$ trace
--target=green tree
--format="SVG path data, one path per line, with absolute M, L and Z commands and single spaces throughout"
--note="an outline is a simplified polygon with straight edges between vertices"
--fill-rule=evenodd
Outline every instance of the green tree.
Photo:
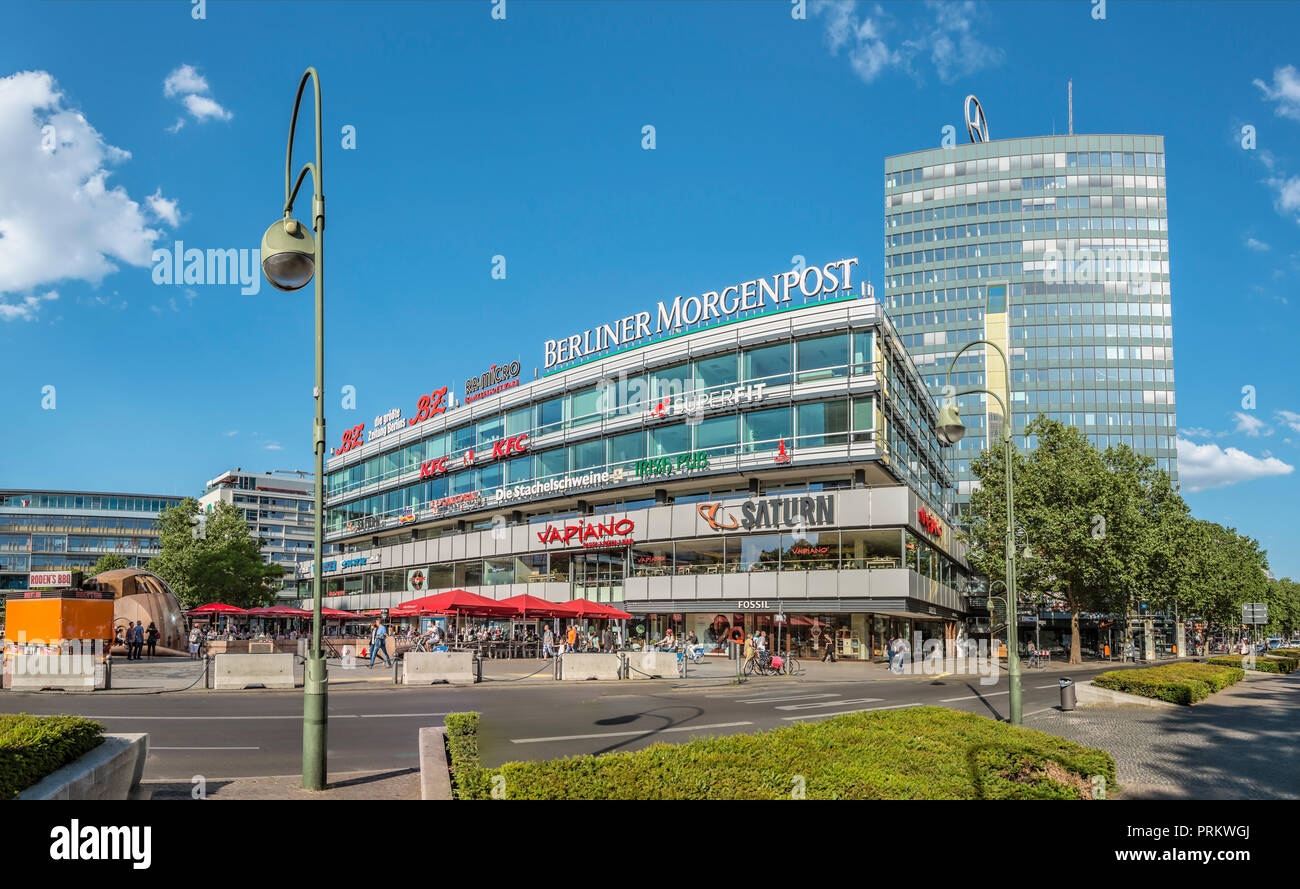
M 122 569 L 127 567 L 127 561 L 125 557 L 120 554 L 114 553 L 109 553 L 100 557 L 96 564 L 90 569 L 86 576 L 92 577 L 108 571 Z
M 163 511 L 159 519 L 162 552 L 149 563 L 149 568 L 166 580 L 187 609 L 213 600 L 245 608 L 268 604 L 273 599 L 277 580 L 284 574 L 281 566 L 264 563 L 260 551 L 260 541 L 252 537 L 241 511 L 231 504 L 217 503 L 207 514 L 200 533 L 200 508 L 196 499 L 188 497 L 178 505 Z

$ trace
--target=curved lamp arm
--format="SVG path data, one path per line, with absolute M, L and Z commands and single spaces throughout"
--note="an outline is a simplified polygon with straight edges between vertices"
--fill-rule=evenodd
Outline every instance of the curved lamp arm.
M 323 222 L 323 173 L 321 143 L 317 137 L 315 163 L 305 165 L 298 175 L 297 184 L 290 188 L 293 148 L 297 121 L 303 94 L 309 79 L 313 82 L 316 133 L 321 134 L 322 114 L 322 104 L 319 77 L 314 67 L 308 67 L 302 76 L 296 93 L 287 144 L 285 170 L 285 214 L 290 212 L 294 199 L 306 173 L 311 170 L 313 178 L 314 188 L 313 211 L 313 228 L 319 222 Z

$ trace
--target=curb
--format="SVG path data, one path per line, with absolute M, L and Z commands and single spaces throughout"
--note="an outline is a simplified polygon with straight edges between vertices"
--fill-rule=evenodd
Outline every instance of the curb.
M 445 736 L 445 727 L 423 727 L 419 729 L 418 742 L 421 796 L 422 800 L 452 800 L 449 767 L 446 751 Z

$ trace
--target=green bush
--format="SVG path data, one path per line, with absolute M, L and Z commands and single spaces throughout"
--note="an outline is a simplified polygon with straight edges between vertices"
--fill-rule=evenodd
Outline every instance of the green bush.
M 1190 705 L 1244 678 L 1244 672 L 1240 667 L 1240 658 L 1230 659 L 1233 663 L 1221 664 L 1179 663 L 1150 668 L 1113 671 L 1096 675 L 1092 681 L 1096 686 L 1179 704 Z
M 72 716 L 36 716 L 25 714 L 0 714 L 0 799 L 9 799 L 98 746 L 102 741 L 103 726 L 96 722 Z
M 457 799 L 489 798 L 494 778 L 508 799 L 788 799 L 802 794 L 810 799 L 1091 799 L 1094 776 L 1103 776 L 1110 791 L 1117 787 L 1114 760 L 1105 752 L 973 714 L 933 706 L 845 715 L 756 733 L 697 739 L 681 744 L 660 743 L 639 751 L 506 764 L 492 769 L 480 769 L 477 760 L 477 714 L 452 714 L 445 719 Z
M 1271 652 L 1269 656 L 1257 656 L 1249 669 L 1258 672 L 1281 674 L 1288 674 L 1300 667 L 1300 659 L 1293 657 L 1275 657 Z M 1242 667 L 1246 659 L 1239 655 L 1217 657 L 1208 659 L 1207 663 L 1214 665 Z
M 1300 659 L 1300 649 L 1288 648 L 1279 648 L 1267 652 L 1271 656 L 1277 656 Z

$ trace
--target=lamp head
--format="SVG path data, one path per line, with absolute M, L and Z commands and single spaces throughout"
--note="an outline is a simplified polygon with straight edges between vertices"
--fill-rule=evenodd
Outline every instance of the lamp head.
M 283 291 L 297 291 L 311 281 L 315 271 L 315 247 L 313 238 L 303 225 L 291 217 L 286 217 L 272 224 L 264 234 L 261 245 L 261 264 L 268 281 L 276 288 Z
M 937 435 L 941 442 L 948 445 L 955 445 L 965 436 L 966 428 L 960 417 L 959 411 L 956 405 L 951 403 L 941 406 L 937 427 Z

